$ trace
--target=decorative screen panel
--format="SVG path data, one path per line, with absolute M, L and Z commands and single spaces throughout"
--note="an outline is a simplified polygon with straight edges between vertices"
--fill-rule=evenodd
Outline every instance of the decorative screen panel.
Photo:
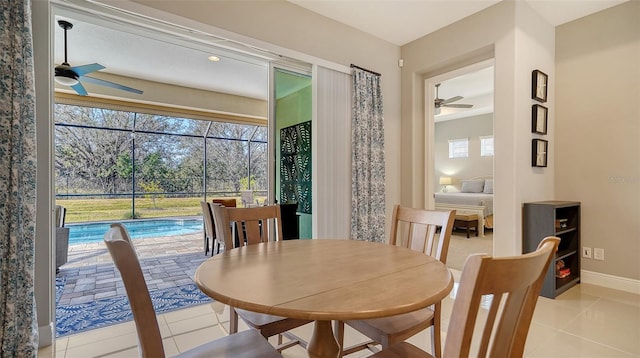
M 312 172 L 311 157 L 311 121 L 307 121 L 302 123 L 281 129 L 281 141 L 280 145 L 281 151 L 281 184 L 281 202 L 294 201 L 298 201 L 298 211 L 309 214 L 312 214 L 312 180 L 311 176 Z

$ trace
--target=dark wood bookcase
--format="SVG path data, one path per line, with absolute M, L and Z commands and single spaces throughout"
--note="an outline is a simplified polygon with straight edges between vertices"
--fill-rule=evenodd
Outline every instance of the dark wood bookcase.
M 523 209 L 523 254 L 535 251 L 539 243 L 547 236 L 558 236 L 561 240 L 555 259 L 551 263 L 547 273 L 541 293 L 544 297 L 553 298 L 580 282 L 580 203 L 568 201 L 542 201 L 525 203 Z M 570 272 L 566 277 L 558 277 L 558 266 L 569 268 Z

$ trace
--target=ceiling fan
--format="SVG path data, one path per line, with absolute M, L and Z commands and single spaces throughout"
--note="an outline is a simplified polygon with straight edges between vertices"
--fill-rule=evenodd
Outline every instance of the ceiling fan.
M 456 96 L 446 99 L 440 99 L 438 95 L 438 91 L 440 84 L 436 84 L 436 97 L 434 103 L 436 110 L 436 114 L 440 114 L 441 107 L 460 108 L 471 108 L 474 106 L 471 104 L 458 104 L 452 103 L 460 100 L 465 97 L 460 96 Z
M 86 76 L 87 74 L 106 68 L 98 63 L 96 63 L 78 66 L 70 66 L 67 60 L 67 30 L 71 29 L 74 25 L 69 22 L 64 20 L 59 20 L 58 23 L 60 27 L 64 29 L 64 62 L 60 65 L 55 66 L 55 81 L 62 85 L 68 86 L 75 90 L 78 94 L 84 96 L 89 95 L 81 82 L 91 83 L 139 94 L 143 94 L 143 91 L 115 83 L 92 77 Z

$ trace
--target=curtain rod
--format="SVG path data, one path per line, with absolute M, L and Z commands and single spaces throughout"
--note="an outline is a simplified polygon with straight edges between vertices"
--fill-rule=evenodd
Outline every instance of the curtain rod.
M 352 68 L 356 68 L 370 73 L 374 74 L 378 76 L 381 76 L 381 74 L 377 72 L 361 67 L 354 64 L 351 64 L 350 67 Z

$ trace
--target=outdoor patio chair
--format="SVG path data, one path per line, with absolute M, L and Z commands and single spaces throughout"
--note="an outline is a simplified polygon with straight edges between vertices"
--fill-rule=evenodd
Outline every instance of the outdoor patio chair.
M 224 240 L 225 250 L 243 245 L 249 245 L 272 241 L 279 241 L 283 238 L 279 205 L 263 206 L 248 208 L 227 208 L 220 205 L 213 205 L 214 220 L 218 238 Z M 253 312 L 246 310 L 230 307 L 230 334 L 238 331 L 238 316 L 249 326 L 259 330 L 265 338 L 278 335 L 278 351 L 282 350 L 298 344 L 306 348 L 307 342 L 288 331 L 311 322 L 311 320 L 301 320 Z M 282 336 L 288 337 L 290 341 L 283 343 Z
M 122 277 L 134 318 L 138 337 L 138 345 L 140 356 L 144 358 L 165 358 L 165 353 L 156 315 L 138 258 L 132 245 L 125 227 L 119 224 L 112 224 L 104 237 L 104 241 L 113 259 L 115 265 Z M 282 357 L 268 341 L 254 329 L 248 330 L 230 335 L 194 348 L 180 354 L 175 357 L 215 357 L 219 358 L 230 357 Z
M 546 273 L 557 249 L 560 239 L 556 237 L 547 237 L 539 245 L 535 252 L 513 257 L 493 257 L 483 254 L 475 254 L 468 257 L 463 269 L 449 323 L 443 357 L 448 358 L 469 357 L 474 337 L 480 339 L 479 344 L 474 343 L 473 347 L 478 346 L 478 353 L 473 356 L 502 358 L 522 357 L 531 321 Z M 408 343 L 402 342 L 371 356 L 375 358 L 424 358 L 433 356 Z M 486 302 L 486 297 L 490 297 L 490 305 L 483 328 L 480 319 L 478 329 L 474 330 L 480 309 L 480 302 Z
M 440 357 L 441 353 L 441 303 L 439 302 L 434 305 L 417 311 L 399 315 L 374 319 L 344 321 L 335 321 L 335 328 L 336 336 L 341 349 L 341 355 L 346 355 L 364 349 L 374 350 L 372 345 L 381 344 L 383 349 L 409 338 L 431 326 L 432 330 L 431 340 L 435 356 Z M 456 211 L 440 211 L 409 208 L 395 205 L 393 213 L 389 244 L 400 246 L 422 252 L 435 258 L 446 264 L 446 259 Z M 343 347 L 345 323 L 366 336 L 372 340 L 347 348 Z
M 235 198 L 231 198 L 227 199 L 214 199 L 213 198 L 212 203 L 222 205 L 226 207 L 235 207 L 237 206 L 237 202 Z
M 68 262 L 68 258 L 69 234 L 69 228 L 65 227 L 66 212 L 66 208 L 60 205 L 56 205 L 55 208 L 56 237 L 56 273 L 58 273 L 61 266 Z

